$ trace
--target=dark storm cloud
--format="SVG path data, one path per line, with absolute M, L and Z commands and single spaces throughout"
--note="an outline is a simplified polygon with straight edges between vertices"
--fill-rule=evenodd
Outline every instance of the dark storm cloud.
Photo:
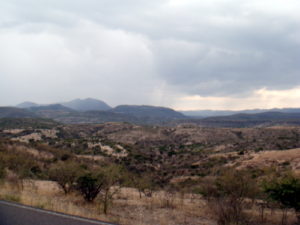
M 198 32 L 193 34 L 193 42 L 186 40 L 187 47 L 181 48 L 180 42 L 167 45 L 157 49 L 158 63 L 160 67 L 161 74 L 171 83 L 179 86 L 192 94 L 213 95 L 240 94 L 244 92 L 248 92 L 264 87 L 272 89 L 286 89 L 300 84 L 300 75 L 299 77 L 300 65 L 298 62 L 300 55 L 299 46 L 299 42 L 295 37 L 299 36 L 300 27 L 296 20 L 288 17 L 278 16 L 268 16 L 259 14 L 255 17 L 245 18 L 241 17 L 236 18 L 236 20 L 231 26 L 229 21 L 235 21 L 234 18 L 228 21 L 229 24 L 217 23 L 206 20 L 207 24 L 203 24 L 199 27 Z
M 290 89 L 300 85 L 300 65 L 298 61 L 300 57 L 300 18 L 299 13 L 300 5 L 296 0 L 286 1 L 255 0 L 250 2 L 235 0 L 207 0 L 203 1 L 191 0 L 153 0 L 88 0 L 84 1 L 56 0 L 5 0 L 0 3 L 0 76 L 1 100 L 3 104 L 9 102 L 3 96 L 11 95 L 12 102 L 24 100 L 51 101 L 88 96 L 102 98 L 114 104 L 126 103 L 145 104 L 158 104 L 171 105 L 178 96 L 189 95 L 214 96 L 246 96 L 262 88 L 273 90 Z M 27 95 L 20 95 L 20 90 Z

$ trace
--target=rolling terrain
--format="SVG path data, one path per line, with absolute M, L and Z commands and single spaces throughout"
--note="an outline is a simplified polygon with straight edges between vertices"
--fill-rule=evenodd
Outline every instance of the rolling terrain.
M 98 125 L 57 125 L 43 120 L 36 123 L 36 127 L 29 127 L 21 126 L 16 130 L 3 126 L 3 130 L 0 134 L 0 138 L 12 139 L 24 143 L 43 143 L 58 149 L 64 149 L 75 154 L 82 155 L 100 155 L 102 159 L 113 160 L 124 165 L 134 172 L 139 172 L 152 173 L 154 179 L 159 184 L 165 184 L 169 182 L 173 179 L 180 176 L 207 176 L 213 171 L 212 168 L 220 169 L 230 163 L 234 163 L 247 155 L 270 150 L 284 151 L 288 149 L 295 149 L 300 148 L 300 128 L 294 127 L 250 128 L 204 128 L 194 125 L 180 125 L 176 127 L 160 127 L 142 126 L 125 123 L 106 123 Z
M 201 189 L 230 169 L 245 173 L 257 182 L 266 178 L 270 173 L 283 174 L 287 171 L 291 171 L 296 174 L 300 174 L 300 127 L 293 127 L 227 128 L 204 127 L 194 124 L 180 124 L 172 127 L 141 125 L 120 122 L 113 122 L 98 124 L 61 124 L 48 119 L 27 118 L 25 119 L 0 119 L 0 180 L 6 170 L 4 185 L 0 186 L 0 198 L 19 202 L 43 208 L 70 214 L 83 216 L 127 225 L 132 224 L 141 224 L 145 225 L 160 224 L 162 220 L 166 224 L 193 225 L 197 224 L 216 225 L 215 214 L 211 213 L 207 199 L 201 195 Z M 111 195 L 109 213 L 103 213 L 104 188 L 94 202 L 87 202 L 82 198 L 82 194 L 75 187 L 70 194 L 64 194 L 62 187 L 59 183 L 59 176 L 53 176 L 53 171 L 68 177 L 71 172 L 78 176 L 85 172 L 88 176 L 101 168 L 123 168 L 122 177 L 108 189 Z M 277 205 L 269 212 L 273 215 L 262 224 L 273 225 L 279 221 L 280 210 Z M 253 212 L 250 217 L 254 224 L 259 224 L 260 218 L 257 214 L 259 208 L 252 206 L 251 211 L 247 205 L 248 214 Z M 290 209 L 289 218 L 295 220 Z M 114 177 L 113 172 L 104 171 Z M 73 171 L 82 171 L 78 174 Z

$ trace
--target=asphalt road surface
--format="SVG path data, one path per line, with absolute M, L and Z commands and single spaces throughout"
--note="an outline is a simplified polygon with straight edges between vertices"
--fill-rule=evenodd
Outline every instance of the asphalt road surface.
M 0 225 L 117 225 L 115 224 L 109 223 L 95 220 L 91 220 L 79 217 L 53 212 L 26 206 L 20 204 L 12 203 L 0 200 Z

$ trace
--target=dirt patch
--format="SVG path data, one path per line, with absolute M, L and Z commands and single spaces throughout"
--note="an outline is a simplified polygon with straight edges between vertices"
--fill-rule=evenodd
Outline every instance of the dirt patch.
M 31 140 L 36 141 L 40 141 L 42 140 L 41 133 L 32 133 L 30 134 L 14 138 L 11 139 L 14 141 L 18 141 L 26 143 L 29 143 Z
M 40 159 L 53 159 L 54 157 L 54 155 L 48 152 L 40 151 L 36 149 L 24 146 L 17 146 L 13 145 L 11 146 L 7 146 L 7 149 L 10 150 L 10 149 L 13 150 L 20 152 L 23 152 L 28 153 L 34 157 Z
M 104 161 L 106 157 L 97 155 L 76 155 L 77 158 L 87 159 L 95 161 Z
M 3 133 L 14 134 L 18 134 L 24 131 L 24 129 L 6 129 L 8 130 L 3 130 Z

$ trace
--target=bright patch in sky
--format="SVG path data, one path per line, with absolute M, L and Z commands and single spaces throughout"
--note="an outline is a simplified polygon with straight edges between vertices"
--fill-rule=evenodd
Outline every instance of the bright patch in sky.
M 222 109 L 229 110 L 256 109 L 261 108 L 268 109 L 272 109 L 277 107 L 284 108 L 288 108 L 292 106 L 297 106 L 300 98 L 300 86 L 292 89 L 286 90 L 268 90 L 264 88 L 253 92 L 250 96 L 238 98 L 239 97 L 205 97 L 197 95 L 181 97 L 177 103 L 172 106 L 175 108 L 181 110 L 194 110 L 203 109 L 224 110 Z

